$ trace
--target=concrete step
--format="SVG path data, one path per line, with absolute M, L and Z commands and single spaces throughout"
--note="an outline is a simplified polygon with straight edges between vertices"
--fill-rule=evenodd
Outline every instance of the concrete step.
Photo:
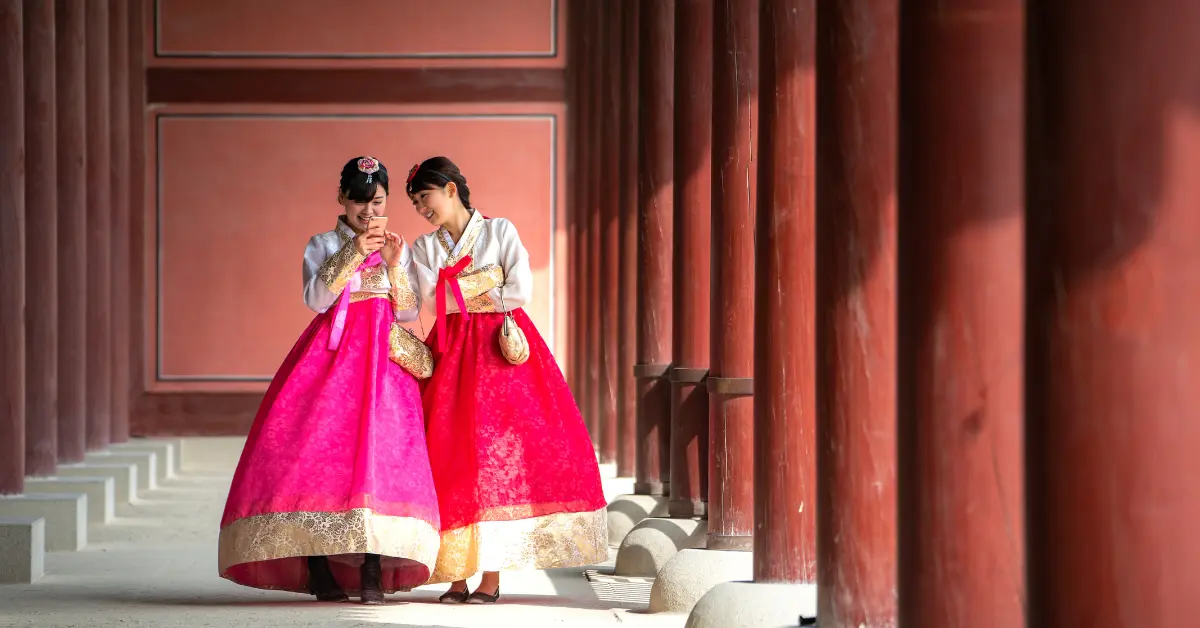
M 114 481 L 115 499 L 117 503 L 131 504 L 136 501 L 138 493 L 138 468 L 136 464 L 112 462 L 98 463 L 85 462 L 80 464 L 60 464 L 56 471 L 56 477 L 112 477 Z
M 97 476 L 61 477 L 52 477 L 26 478 L 25 485 L 27 491 L 33 493 L 82 493 L 87 495 L 88 511 L 88 522 L 93 523 L 108 523 L 112 521 L 115 513 L 116 494 L 114 477 Z
M 178 441 L 155 439 L 133 439 L 127 442 L 110 445 L 109 451 L 113 453 L 138 452 L 154 452 L 157 458 L 156 465 L 156 480 L 160 483 L 177 475 L 179 471 L 179 445 Z
M 55 494 L 27 493 L 22 495 L 0 497 L 0 518 L 39 518 L 44 520 L 45 551 L 78 551 L 86 545 L 88 517 L 87 495 L 82 493 Z
M 157 488 L 157 454 L 152 451 L 101 451 L 88 454 L 85 458 L 85 463 L 104 464 L 134 464 L 137 468 L 137 491 L 149 491 Z
M 19 517 L 0 517 L 0 584 L 31 584 L 41 579 L 44 574 L 45 535 L 45 524 L 43 518 Z

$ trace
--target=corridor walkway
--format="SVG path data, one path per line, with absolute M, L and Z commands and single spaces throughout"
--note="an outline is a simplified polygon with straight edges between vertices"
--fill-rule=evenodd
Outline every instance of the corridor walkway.
M 580 569 L 505 574 L 501 603 L 494 606 L 445 606 L 435 602 L 442 586 L 389 596 L 386 607 L 367 607 L 354 604 L 322 604 L 300 595 L 251 590 L 216 577 L 217 526 L 228 486 L 241 449 L 242 439 L 205 438 L 184 440 L 183 473 L 142 496 L 135 505 L 119 506 L 114 522 L 90 527 L 88 545 L 83 551 L 46 554 L 46 576 L 34 585 L 0 586 L 0 628 L 119 627 L 232 628 L 270 626 L 317 626 L 335 628 L 355 626 L 406 626 L 415 628 L 643 626 L 657 628 L 682 628 L 687 617 L 643 614 L 649 591 L 648 585 L 591 584 Z

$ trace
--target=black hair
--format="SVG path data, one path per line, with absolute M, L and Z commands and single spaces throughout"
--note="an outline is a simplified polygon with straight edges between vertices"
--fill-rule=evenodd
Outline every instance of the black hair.
M 344 197 L 356 203 L 367 203 L 373 200 L 380 186 L 384 189 L 385 193 L 390 193 L 388 173 L 382 162 L 372 157 L 360 156 L 347 161 L 341 172 L 339 190 Z M 363 172 L 361 168 L 365 166 L 369 169 L 373 164 L 379 169 L 371 173 Z
M 452 182 L 456 185 L 461 201 L 466 208 L 471 209 L 470 192 L 466 178 L 451 160 L 442 156 L 430 158 L 420 163 L 410 175 L 406 188 L 407 193 L 412 194 L 418 191 L 430 189 L 440 189 Z

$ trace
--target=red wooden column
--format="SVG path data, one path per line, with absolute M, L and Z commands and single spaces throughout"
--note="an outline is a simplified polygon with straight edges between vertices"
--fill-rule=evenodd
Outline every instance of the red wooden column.
M 598 2 L 593 5 L 589 25 L 591 29 L 591 44 L 588 51 L 591 61 L 588 96 L 590 104 L 588 122 L 589 129 L 588 156 L 589 185 L 586 203 L 587 221 L 586 294 L 587 320 L 588 388 L 589 392 L 588 407 L 594 445 L 599 449 L 602 440 L 604 401 L 601 377 L 603 365 L 603 348 L 601 336 L 602 294 L 600 265 L 602 261 L 601 213 L 603 188 L 602 171 L 602 101 L 604 78 L 603 18 L 606 12 L 602 3 Z
M 579 0 L 565 4 L 568 8 L 567 25 L 567 68 L 565 75 L 567 82 L 567 101 L 568 200 L 566 209 L 568 241 L 567 248 L 568 261 L 567 266 L 567 320 L 568 367 L 566 373 L 569 386 L 578 403 L 581 398 L 581 389 L 579 383 L 579 368 L 580 350 L 578 334 L 578 307 L 581 302 L 578 292 L 579 250 L 580 226 L 578 216 L 581 183 L 580 160 L 582 141 L 580 133 L 580 71 L 584 53 L 581 47 L 583 16 L 583 3 Z
M 576 226 L 575 256 L 576 264 L 572 297 L 576 323 L 574 333 L 577 354 L 573 359 L 577 401 L 594 444 L 598 443 L 593 406 L 593 390 L 591 386 L 591 351 L 589 330 L 589 250 L 590 246 L 589 215 L 590 192 L 593 183 L 591 139 L 592 135 L 591 114 L 594 108 L 591 98 L 594 69 L 594 26 L 595 2 L 591 0 L 578 0 L 572 7 L 578 12 L 577 45 L 578 54 L 575 60 L 577 89 L 577 104 L 574 110 L 577 127 L 575 205 L 573 209 Z
M 638 380 L 637 405 L 638 443 L 635 494 L 668 495 L 670 484 L 670 457 L 671 401 L 668 375 L 671 357 L 672 326 L 673 172 L 673 139 L 675 23 L 675 0 L 639 0 L 639 144 L 638 208 L 639 214 L 637 363 L 633 371 Z
M 600 140 L 601 159 L 600 168 L 600 211 L 599 266 L 600 278 L 599 329 L 602 344 L 600 460 L 604 463 L 616 463 L 619 415 L 617 405 L 619 382 L 617 371 L 617 360 L 620 307 L 620 232 L 619 215 L 620 191 L 619 187 L 620 163 L 620 97 L 620 2 L 606 2 L 601 6 L 605 16 L 602 22 L 602 76 L 600 116 L 601 133 Z
M 637 426 L 637 380 L 634 376 L 634 366 L 637 362 L 638 268 L 638 155 L 639 151 L 638 118 L 639 97 L 638 82 L 638 22 L 639 4 L 634 0 L 621 0 L 620 100 L 619 159 L 619 229 L 620 233 L 619 298 L 617 376 L 619 383 L 617 391 L 617 476 L 635 477 L 638 435 Z
M 28 476 L 51 476 L 57 468 L 57 265 L 59 248 L 57 244 L 57 152 L 55 128 L 55 29 L 54 0 L 28 0 L 23 4 L 25 115 L 25 207 L 41 208 L 26 220 L 25 307 L 26 342 L 26 418 L 25 469 Z
M 680 518 L 704 516 L 708 493 L 708 399 L 705 381 L 708 373 L 710 288 L 712 79 L 713 0 L 676 0 L 676 16 L 674 169 L 675 173 L 674 230 L 673 367 L 670 374 L 672 394 L 670 516 Z
M 709 396 L 709 441 L 708 528 L 707 549 L 751 551 L 753 543 L 754 468 L 753 464 L 754 406 L 752 397 L 754 365 L 755 206 L 757 191 L 757 162 L 759 31 L 759 0 L 715 2 L 713 38 L 713 144 L 712 206 L 710 368 L 707 384 Z
M 1029 145 L 1028 150 L 1028 341 L 1026 345 L 1026 446 L 1028 505 L 1029 627 L 1078 628 L 1098 625 L 1191 628 L 1200 614 L 1200 484 L 1196 482 L 1200 364 L 1200 186 L 1195 176 L 1200 167 L 1200 42 L 1193 33 L 1200 15 L 1198 0 L 1107 2 L 1102 12 L 1087 2 L 1030 3 Z
M 146 122 L 145 65 L 143 54 L 145 39 L 145 30 L 142 26 L 145 9 L 149 8 L 144 3 L 132 2 L 129 7 L 129 104 L 130 126 L 130 218 L 131 245 L 130 324 L 131 333 L 130 384 L 131 406 L 144 392 L 144 354 L 146 326 L 146 315 L 143 305 L 146 301 L 140 278 L 144 276 L 147 260 L 141 244 L 144 240 L 146 224 L 145 208 L 146 154 L 144 143 Z
M 57 284 L 58 332 L 57 361 L 58 462 L 73 463 L 82 461 L 86 451 L 87 402 L 86 389 L 87 359 L 87 223 L 86 122 L 86 93 L 85 0 L 57 0 L 55 16 L 56 75 L 57 195 Z
M 929 628 L 1009 626 L 1023 616 L 1022 358 L 1023 350 L 1023 6 L 1022 0 L 974 0 L 950 10 L 935 0 L 907 1 L 900 22 L 899 183 L 897 397 L 899 561 L 899 624 Z
M 25 467 L 25 287 L 24 108 L 22 30 L 22 0 L 0 0 L 0 224 L 5 225 L 0 231 L 0 288 L 0 404 L 0 495 L 21 493 L 24 487 Z
M 816 300 L 818 475 L 818 617 L 834 626 L 896 626 L 896 444 L 895 293 L 896 271 L 896 137 L 898 0 L 830 0 L 817 13 L 817 117 L 821 122 L 817 151 L 817 296 Z
M 111 222 L 112 226 L 111 253 L 112 391 L 111 442 L 124 442 L 129 439 L 130 405 L 130 285 L 132 278 L 130 271 L 131 245 L 130 231 L 129 56 L 129 2 L 111 2 L 109 30 L 111 107 L 110 114 L 111 158 Z
M 815 353 L 814 349 L 815 203 L 815 0 L 762 0 L 760 17 L 759 168 L 756 253 L 754 409 L 755 419 L 755 503 L 754 574 L 756 582 L 811 583 L 816 581 Z
M 86 4 L 86 31 L 87 197 L 87 367 L 87 450 L 105 449 L 111 440 L 112 378 L 111 253 L 110 139 L 109 38 L 109 2 L 89 0 Z

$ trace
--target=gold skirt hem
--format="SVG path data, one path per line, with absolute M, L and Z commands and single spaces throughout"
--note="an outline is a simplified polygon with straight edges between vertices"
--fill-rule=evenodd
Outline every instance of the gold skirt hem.
M 382 515 L 366 508 L 340 512 L 294 512 L 272 513 L 243 518 L 233 522 L 220 531 L 218 554 L 219 573 L 224 578 L 231 567 L 242 564 L 305 556 L 329 556 L 370 553 L 384 557 L 412 560 L 433 569 L 440 545 L 439 533 L 431 523 L 417 518 Z
M 441 532 L 441 548 L 428 584 L 452 582 L 465 579 L 480 572 L 532 569 L 537 570 L 584 566 L 602 563 L 608 560 L 607 508 L 595 511 L 559 513 L 537 517 L 499 521 L 495 520 L 483 521 Z

